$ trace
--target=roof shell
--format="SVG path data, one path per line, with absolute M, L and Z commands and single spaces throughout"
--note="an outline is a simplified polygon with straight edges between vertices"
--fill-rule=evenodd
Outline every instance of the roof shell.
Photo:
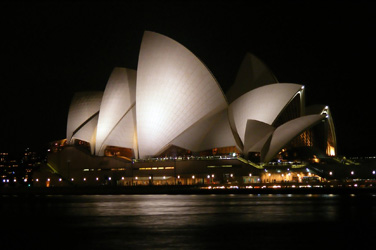
M 215 113 L 227 107 L 227 103 L 224 95 L 216 80 L 207 68 L 196 56 L 183 46 L 175 41 L 165 36 L 152 32 L 146 31 L 143 37 L 139 57 L 137 75 L 136 107 L 137 113 L 137 128 L 139 152 L 141 158 L 156 155 L 174 139 L 184 131 L 205 116 Z
M 261 161 L 265 162 L 269 162 L 281 149 L 297 136 L 305 130 L 310 128 L 318 123 L 324 119 L 326 119 L 324 115 L 317 114 L 315 115 L 309 115 L 297 118 L 293 120 L 287 122 L 277 128 L 274 132 L 271 139 L 269 147 L 266 154 L 261 156 Z
M 259 121 L 253 120 L 249 119 L 251 120 L 248 120 L 246 126 L 245 139 L 244 146 L 244 150 L 243 150 L 245 154 L 249 152 L 261 152 L 263 147 L 275 129 L 274 127 L 268 124 Z
M 116 67 L 112 72 L 105 89 L 101 103 L 96 136 L 96 155 L 102 155 L 106 145 L 118 146 L 123 147 L 130 148 L 134 147 L 135 120 L 131 110 L 135 105 L 136 77 L 136 71 L 129 69 Z
M 261 60 L 251 53 L 247 53 L 244 58 L 241 64 L 239 69 L 234 83 L 227 92 L 226 95 L 229 103 L 231 103 L 242 95 L 252 90 L 265 85 L 269 84 L 278 83 L 277 79 L 272 72 Z
M 201 151 L 214 148 L 219 148 L 233 146 L 237 146 L 236 142 L 229 123 L 228 116 L 228 110 L 226 109 L 218 113 L 218 118 L 215 123 L 213 127 L 211 129 L 206 135 L 203 141 L 200 146 Z
M 90 122 L 92 120 L 97 118 L 102 97 L 103 92 L 77 92 L 73 97 L 70 106 L 68 114 L 67 125 L 67 142 L 71 144 L 72 137 L 80 137 L 79 139 L 87 141 L 91 141 L 93 133 L 96 127 L 96 123 Z
M 281 112 L 287 105 L 302 89 L 302 85 L 287 83 L 280 83 L 276 84 L 271 84 L 257 88 L 243 95 L 230 104 L 229 109 L 229 118 L 231 126 L 235 129 L 243 143 L 245 142 L 247 121 L 252 120 L 258 121 L 270 125 L 272 125 L 275 120 Z
M 205 117 L 190 127 L 180 135 L 173 140 L 171 144 L 196 152 L 210 149 L 214 148 L 218 148 L 232 146 L 236 146 L 236 144 L 228 121 L 227 114 L 227 108 L 215 114 Z

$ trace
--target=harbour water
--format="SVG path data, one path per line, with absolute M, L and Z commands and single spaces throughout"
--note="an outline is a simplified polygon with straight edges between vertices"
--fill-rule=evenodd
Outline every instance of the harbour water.
M 288 195 L 227 194 L 223 195 L 60 195 L 29 196 L 25 197 L 6 195 L 0 197 L 0 212 L 1 216 L 0 249 L 142 249 L 236 249 L 240 248 L 257 249 L 314 249 L 327 248 L 340 249 L 361 248 L 374 249 L 376 242 L 376 195 Z

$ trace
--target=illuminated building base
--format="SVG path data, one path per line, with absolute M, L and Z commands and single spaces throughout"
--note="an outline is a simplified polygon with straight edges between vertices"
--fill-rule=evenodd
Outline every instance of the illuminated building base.
M 325 180 L 318 172 L 308 168 L 307 164 L 282 163 L 258 168 L 244 162 L 234 154 L 210 156 L 192 156 L 184 158 L 180 157 L 174 157 L 155 158 L 147 160 L 136 160 L 130 161 L 123 157 L 117 157 L 111 156 L 99 157 L 93 156 L 78 147 L 72 146 L 67 146 L 58 152 L 50 153 L 48 159 L 48 164 L 33 174 L 33 185 L 46 187 L 63 186 L 100 186 L 104 185 L 115 186 L 160 185 L 183 185 L 220 186 L 244 186 L 277 184 L 313 183 Z

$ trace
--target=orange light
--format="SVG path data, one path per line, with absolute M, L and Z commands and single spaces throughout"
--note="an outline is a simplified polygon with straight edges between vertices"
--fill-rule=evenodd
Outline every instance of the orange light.
M 336 155 L 335 152 L 335 148 L 332 146 L 328 144 L 326 152 L 328 156 L 335 156 Z

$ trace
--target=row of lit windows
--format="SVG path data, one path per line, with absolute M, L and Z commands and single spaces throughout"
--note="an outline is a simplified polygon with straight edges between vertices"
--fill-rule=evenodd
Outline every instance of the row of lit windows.
M 95 171 L 95 170 L 98 171 L 110 171 L 108 170 L 113 171 L 124 171 L 127 169 L 125 168 L 116 168 L 106 169 L 102 169 L 98 168 L 100 169 L 83 169 L 84 172 Z
M 139 170 L 143 171 L 148 170 L 173 170 L 174 168 L 173 166 L 170 166 L 166 167 L 150 167 L 136 168 L 133 170 Z M 109 169 L 83 169 L 83 172 L 98 171 L 103 171 L 107 170 L 116 171 L 124 171 L 127 169 L 125 168 L 113 168 Z
M 232 168 L 232 165 L 220 165 L 218 166 L 207 166 L 207 168 Z
M 172 170 L 175 168 L 173 167 L 169 166 L 171 167 L 151 167 L 139 168 L 138 170 L 144 171 L 147 170 Z
M 5 165 L 1 164 L 0 167 L 6 167 L 10 168 L 13 167 L 14 168 L 19 166 L 17 165 Z

